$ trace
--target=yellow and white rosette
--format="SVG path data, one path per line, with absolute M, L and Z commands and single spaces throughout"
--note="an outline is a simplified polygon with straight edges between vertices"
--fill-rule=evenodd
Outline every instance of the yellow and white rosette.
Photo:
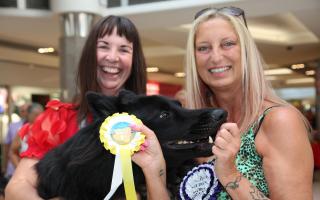
M 114 193 L 121 184 L 123 179 L 125 189 L 126 199 L 131 200 L 136 200 L 137 198 L 135 190 L 133 175 L 132 171 L 131 158 L 134 152 L 138 151 L 145 140 L 145 135 L 140 132 L 133 131 L 130 127 L 132 125 L 141 125 L 142 123 L 140 119 L 133 115 L 129 115 L 128 113 L 116 113 L 111 116 L 107 117 L 100 127 L 100 140 L 103 144 L 106 150 L 110 150 L 111 153 L 115 155 L 115 158 L 113 174 L 111 188 L 104 200 L 110 199 Z

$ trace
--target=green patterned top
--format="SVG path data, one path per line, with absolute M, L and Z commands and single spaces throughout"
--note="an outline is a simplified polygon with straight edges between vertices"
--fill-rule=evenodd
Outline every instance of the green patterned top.
M 263 169 L 262 164 L 262 159 L 258 153 L 256 149 L 255 142 L 255 137 L 265 116 L 272 107 L 266 109 L 256 122 L 248 129 L 248 131 L 241 136 L 241 143 L 240 150 L 237 155 L 236 160 L 236 164 L 237 168 L 245 178 L 246 178 L 264 194 L 268 197 L 269 195 L 269 189 L 265 178 Z M 226 200 L 231 198 L 225 190 L 222 190 L 218 195 L 218 200 Z

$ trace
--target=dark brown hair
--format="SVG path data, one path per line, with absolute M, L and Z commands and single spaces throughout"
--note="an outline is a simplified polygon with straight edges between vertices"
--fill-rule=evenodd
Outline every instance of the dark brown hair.
M 123 35 L 128 41 L 133 43 L 133 51 L 132 70 L 130 75 L 125 83 L 124 88 L 132 91 L 138 94 L 146 94 L 146 65 L 138 32 L 134 24 L 127 18 L 120 16 L 112 16 L 105 17 L 99 20 L 93 27 L 87 39 L 83 48 L 78 67 L 77 83 L 79 93 L 78 98 L 79 108 L 78 119 L 81 120 L 85 118 L 89 111 L 88 104 L 85 95 L 87 91 L 93 91 L 100 92 L 100 88 L 97 81 L 97 60 L 96 56 L 97 50 L 97 40 L 107 35 L 111 35 L 115 27 L 117 30 L 117 34 L 122 37 Z

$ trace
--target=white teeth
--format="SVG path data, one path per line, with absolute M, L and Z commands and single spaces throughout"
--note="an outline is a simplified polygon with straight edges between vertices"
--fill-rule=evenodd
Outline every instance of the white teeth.
M 178 144 L 192 144 L 195 142 L 191 141 L 189 141 L 181 140 L 176 143 Z
M 227 66 L 226 67 L 218 68 L 210 69 L 209 72 L 214 73 L 220 73 L 228 70 L 232 67 Z
M 115 67 L 106 66 L 102 67 L 102 71 L 107 72 L 105 73 L 110 73 L 115 74 L 120 72 L 119 68 Z
M 180 140 L 175 143 L 177 144 L 191 144 L 196 143 L 194 141 Z M 213 138 L 210 136 L 209 135 L 208 141 L 209 143 L 213 143 Z
M 213 140 L 211 136 L 209 136 L 209 143 L 213 143 Z

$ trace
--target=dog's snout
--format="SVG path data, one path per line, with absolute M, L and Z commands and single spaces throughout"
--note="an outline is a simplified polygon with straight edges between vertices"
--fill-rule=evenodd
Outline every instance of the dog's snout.
M 227 112 L 225 110 L 221 109 L 216 109 L 212 110 L 210 114 L 212 118 L 218 121 L 225 121 L 227 117 Z

